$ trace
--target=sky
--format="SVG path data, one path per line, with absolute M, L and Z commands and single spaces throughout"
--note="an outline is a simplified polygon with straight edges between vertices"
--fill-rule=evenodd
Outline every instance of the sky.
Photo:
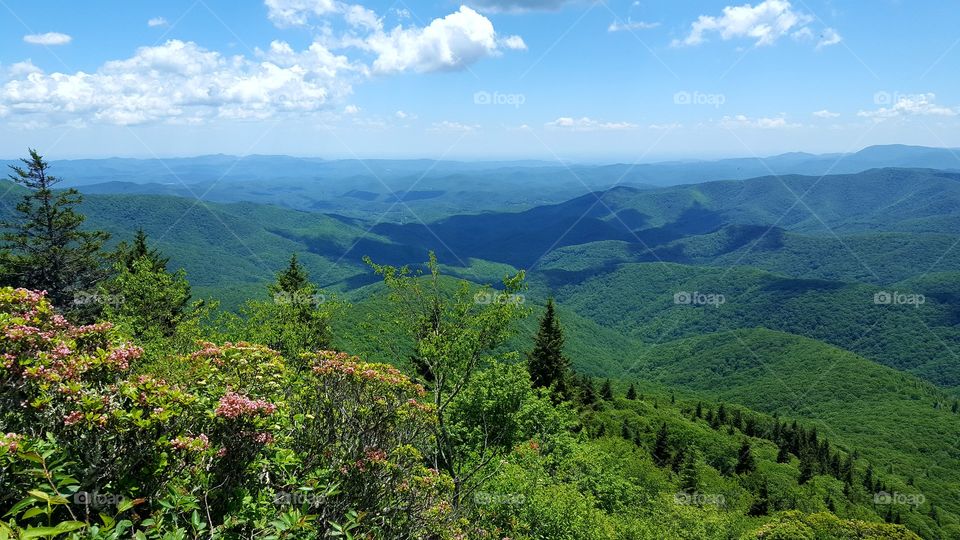
M 960 147 L 960 20 L 954 0 L 822 0 L 684 1 L 494 0 L 446 1 L 234 0 L 96 1 L 0 0 L 0 158 L 17 157 L 33 146 L 52 159 L 92 157 L 162 157 L 213 154 L 281 154 L 333 158 L 558 159 L 586 162 L 626 162 L 768 155 L 796 151 L 820 153 L 856 151 L 868 145 L 892 143 Z

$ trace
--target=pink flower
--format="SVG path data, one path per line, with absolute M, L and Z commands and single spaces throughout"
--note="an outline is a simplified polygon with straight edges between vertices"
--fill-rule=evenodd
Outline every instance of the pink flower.
M 205 450 L 210 447 L 210 443 L 208 437 L 202 433 L 196 437 L 182 436 L 176 438 L 171 441 L 171 446 L 176 449 L 181 450 L 188 450 L 197 452 Z
M 236 418 L 243 415 L 249 415 L 260 414 L 269 415 L 275 412 L 277 406 L 263 400 L 253 400 L 244 395 L 233 392 L 227 392 L 219 401 L 215 414 L 222 417 L 229 418 Z
M 82 412 L 78 411 L 74 411 L 64 417 L 64 424 L 68 426 L 73 425 L 83 420 L 84 416 Z

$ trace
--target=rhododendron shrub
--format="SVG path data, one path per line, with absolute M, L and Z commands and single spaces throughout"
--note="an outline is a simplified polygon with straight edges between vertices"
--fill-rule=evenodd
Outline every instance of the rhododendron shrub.
M 304 380 L 309 389 L 300 399 L 290 404 L 296 419 L 291 445 L 305 465 L 320 463 L 331 471 L 339 492 L 326 500 L 323 511 L 336 516 L 351 508 L 368 514 L 367 520 L 387 538 L 429 537 L 437 533 L 430 525 L 447 522 L 452 511 L 449 501 L 452 483 L 449 477 L 425 466 L 424 448 L 432 448 L 432 429 L 436 421 L 435 407 L 417 400 L 425 395 L 425 388 L 412 382 L 391 365 L 367 363 L 342 353 L 322 351 L 301 357 L 313 370 Z
M 123 515 L 110 526 L 156 538 L 174 531 L 190 536 L 256 537 L 296 530 L 298 538 L 322 538 L 331 527 L 349 527 L 357 537 L 408 538 L 438 537 L 451 529 L 450 478 L 424 466 L 424 453 L 429 451 L 435 411 L 417 400 L 425 391 L 390 366 L 370 364 L 342 354 L 326 352 L 304 355 L 292 370 L 278 352 L 250 343 L 199 343 L 195 352 L 166 360 L 177 382 L 134 371 L 143 352 L 107 323 L 77 327 L 57 315 L 41 292 L 0 288 L 0 466 L 0 515 L 11 511 L 12 528 L 57 522 L 94 536 L 99 513 Z M 100 498 L 76 500 L 83 492 L 101 494 Z M 38 493 L 57 502 L 48 506 Z

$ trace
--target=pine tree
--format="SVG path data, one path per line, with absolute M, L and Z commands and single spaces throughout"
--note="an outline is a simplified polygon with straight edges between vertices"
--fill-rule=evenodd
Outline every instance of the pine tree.
M 134 263 L 139 260 L 144 259 L 149 262 L 151 271 L 166 271 L 169 262 L 169 258 L 164 256 L 157 248 L 150 248 L 147 244 L 147 236 L 141 227 L 135 234 L 134 240 L 132 246 L 127 246 L 126 242 L 121 242 L 117 248 L 115 256 L 119 262 L 123 264 L 128 270 L 133 271 Z
M 601 389 L 601 398 L 606 401 L 613 401 L 614 397 L 612 386 L 610 379 L 606 379 Z
M 815 465 L 807 455 L 801 455 L 800 474 L 798 480 L 798 484 L 804 484 L 815 476 L 816 470 Z
M 330 320 L 336 304 L 327 302 L 326 296 L 309 280 L 308 273 L 293 254 L 287 265 L 266 288 L 273 297 L 268 301 L 249 301 L 244 310 L 245 322 L 243 340 L 266 345 L 283 353 L 284 357 L 296 360 L 302 352 L 328 348 L 331 338 Z M 414 361 L 415 366 L 423 377 L 423 367 Z
M 157 250 L 148 248 L 146 234 L 140 229 L 131 248 L 122 243 L 117 250 L 114 276 L 103 284 L 102 290 L 106 293 L 104 310 L 108 319 L 114 322 L 126 324 L 133 335 L 141 339 L 162 338 L 172 337 L 190 314 L 187 309 L 191 296 L 190 286 L 182 269 L 174 273 L 166 271 L 167 259 Z
M 578 387 L 578 394 L 579 400 L 583 405 L 588 406 L 595 404 L 598 398 L 593 381 L 589 376 L 584 375 L 575 378 L 575 381 Z
M 756 463 L 752 453 L 751 445 L 748 440 L 744 440 L 738 452 L 738 461 L 735 467 L 735 474 L 749 474 L 756 470 Z
M 690 494 L 696 494 L 701 490 L 702 486 L 698 464 L 699 460 L 699 456 L 696 449 L 690 449 L 685 452 L 685 458 L 680 473 L 680 481 L 679 486 L 683 492 Z
M 696 406 L 694 417 L 698 419 L 703 418 L 702 402 L 698 402 Z
M 637 393 L 635 387 L 633 383 L 631 383 L 626 394 L 626 399 L 631 400 L 636 400 L 637 398 Z
M 661 466 L 663 466 L 669 463 L 670 456 L 669 443 L 669 435 L 666 423 L 662 423 L 657 435 L 651 454 L 654 462 Z
M 36 150 L 29 149 L 30 159 L 22 159 L 23 166 L 11 166 L 10 180 L 30 190 L 15 207 L 17 219 L 1 224 L 7 231 L 2 235 L 4 266 L 3 280 L 6 284 L 40 290 L 46 290 L 51 301 L 57 307 L 63 309 L 71 307 L 77 295 L 85 292 L 92 294 L 96 285 L 107 276 L 105 256 L 101 249 L 108 236 L 106 232 L 81 230 L 85 217 L 74 210 L 83 199 L 77 190 L 71 189 L 54 192 L 53 188 L 61 179 L 48 174 L 49 165 Z
M 766 478 L 762 478 L 757 495 L 749 511 L 749 515 L 754 517 L 767 515 L 769 512 L 769 488 Z
M 555 313 L 554 299 L 548 298 L 545 312 L 540 321 L 533 349 L 527 356 L 527 364 L 533 387 L 538 388 L 551 388 L 555 395 L 563 399 L 569 399 L 570 395 L 569 381 L 570 375 L 570 361 L 563 355 L 564 341 L 563 332 Z
M 778 464 L 779 463 L 790 463 L 790 454 L 786 446 L 787 445 L 781 445 L 779 448 L 776 460 Z
M 268 286 L 269 291 L 275 295 L 285 293 L 291 295 L 301 292 L 307 292 L 312 293 L 314 288 L 309 281 L 309 277 L 307 271 L 299 262 L 295 252 L 291 257 L 285 270 L 277 274 L 275 282 Z

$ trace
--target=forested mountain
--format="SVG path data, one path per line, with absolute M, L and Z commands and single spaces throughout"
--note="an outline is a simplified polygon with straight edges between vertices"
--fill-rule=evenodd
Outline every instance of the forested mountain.
M 263 531 L 307 526 L 293 509 L 269 523 L 202 502 L 175 502 L 159 493 L 195 483 L 253 512 L 271 516 L 271 506 L 250 502 L 298 488 L 299 475 L 317 475 L 307 489 L 339 489 L 312 466 L 358 468 L 325 520 L 341 526 L 417 537 L 431 527 L 452 534 L 563 538 L 953 538 L 960 536 L 960 458 L 953 445 L 960 433 L 960 306 L 957 240 L 960 174 L 944 170 L 891 168 L 828 176 L 769 176 L 657 188 L 620 186 L 582 194 L 571 184 L 543 190 L 511 211 L 494 212 L 464 200 L 479 193 L 464 164 L 455 165 L 472 189 L 403 201 L 424 212 L 413 221 L 381 219 L 378 194 L 357 188 L 351 212 L 297 209 L 276 198 L 269 203 L 199 201 L 180 192 L 106 193 L 103 185 L 82 189 L 83 229 L 109 232 L 113 276 L 82 298 L 109 299 L 99 316 L 118 324 L 90 345 L 117 349 L 101 359 L 93 349 L 71 359 L 99 366 L 54 388 L 22 386 L 36 403 L 57 403 L 55 416 L 38 409 L 34 421 L 69 439 L 74 425 L 108 425 L 107 442 L 153 463 L 158 474 L 113 471 L 98 457 L 78 464 L 86 474 L 104 475 L 150 512 L 123 514 L 138 531 L 160 530 L 145 517 L 177 509 L 180 521 L 202 506 L 212 518 L 190 527 Z M 23 369 L 58 369 L 59 341 L 84 351 L 78 332 L 107 332 L 99 326 L 64 327 L 42 295 L 5 288 L 2 318 L 10 348 L 23 325 L 44 329 Z M 374 505 L 351 515 L 346 500 L 357 506 L 377 463 L 391 469 L 397 486 L 436 486 L 434 491 L 377 492 L 374 499 L 421 506 L 410 522 Z M 335 429 L 345 443 L 341 454 L 313 455 L 297 433 L 319 438 L 313 402 L 352 410 Z M 221 460 L 224 449 L 250 460 L 233 465 L 279 479 L 260 490 L 223 471 L 206 474 L 193 460 Z M 62 448 L 33 434 L 0 444 L 0 460 L 21 446 L 57 457 Z M 534 354 L 546 354 L 561 373 L 541 389 L 525 370 Z M 556 168 L 497 164 L 497 170 L 545 186 Z M 361 403 L 335 400 L 361 393 L 386 407 L 391 426 L 378 424 Z M 9 203 L 29 192 L 6 185 L 2 219 L 14 224 L 19 214 Z M 17 433 L 34 433 L 15 407 L 2 410 Z M 181 434 L 171 441 L 130 438 L 144 429 Z M 321 163 L 348 186 L 353 164 Z M 409 164 L 374 163 L 403 184 Z M 116 393 L 121 389 L 148 396 L 153 414 Z M 3 500 L 23 515 L 43 498 Z M 407 447 L 434 457 L 430 470 L 404 454 Z M 90 317 L 95 304 L 71 306 L 70 318 Z M 541 315 L 547 304 L 560 326 L 545 330 Z M 432 355 L 451 359 L 463 371 L 445 372 Z M 91 397 L 80 410 L 69 398 L 75 388 Z M 0 476 L 11 492 L 34 484 Z M 306 171 L 317 162 L 290 160 L 291 171 Z M 79 475 L 74 464 L 63 460 L 56 474 Z M 130 376 L 114 356 L 138 360 Z M 13 385 L 31 371 L 10 371 L 4 380 Z M 429 182 L 449 181 L 442 162 Z M 312 352 L 318 345 L 360 357 Z M 110 417 L 95 403 L 118 402 Z M 808 156 L 784 156 L 783 163 L 806 163 Z M 164 448 L 197 453 L 171 459 Z M 234 406 L 248 411 L 234 418 L 223 412 Z M 453 390 L 442 383 L 450 377 L 464 381 Z M 291 454 L 315 461 L 285 463 Z M 155 410 L 182 412 L 180 421 Z M 473 528 L 453 523 L 466 514 Z M 245 174 L 258 174 L 257 157 Z M 283 383 L 260 386 L 264 376 Z M 117 168 L 144 166 L 121 160 Z

